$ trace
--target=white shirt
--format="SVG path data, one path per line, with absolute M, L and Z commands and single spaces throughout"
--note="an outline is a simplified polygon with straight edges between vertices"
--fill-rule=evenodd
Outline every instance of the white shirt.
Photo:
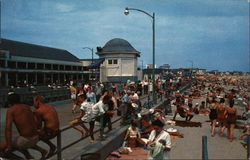
M 133 98 L 135 100 L 139 100 L 139 97 L 137 93 L 134 93 Z
M 160 142 L 158 141 L 162 139 L 166 141 L 166 147 L 171 148 L 171 138 L 168 132 L 167 132 L 163 130 L 160 133 L 157 137 L 155 137 L 156 135 L 156 131 L 155 130 L 151 131 L 151 132 L 148 140 L 151 141 L 158 142 Z M 169 159 L 170 157 L 169 158 L 170 154 L 170 151 L 163 151 L 163 159 L 166 160 L 164 159 Z M 152 155 L 151 155 L 149 151 L 148 158 L 149 159 L 153 159 Z
M 153 90 L 153 85 L 150 81 L 148 88 L 148 89 L 151 93 Z
M 100 116 L 101 115 L 105 113 L 104 109 L 104 105 L 101 99 L 98 103 L 94 104 L 94 106 L 92 108 L 92 113 L 94 117 Z
M 86 85 L 85 83 L 84 88 L 86 91 L 89 86 L 88 84 L 87 84 Z
M 85 122 L 90 122 L 93 118 L 92 114 L 92 110 L 93 104 L 89 102 L 85 101 L 81 104 L 81 105 L 80 109 L 85 112 L 84 116 L 80 119 Z

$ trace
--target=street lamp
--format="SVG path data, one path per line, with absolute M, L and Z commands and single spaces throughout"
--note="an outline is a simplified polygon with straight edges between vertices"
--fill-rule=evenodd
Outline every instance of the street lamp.
M 88 47 L 84 47 L 81 49 L 87 49 L 91 51 L 92 56 L 92 60 L 91 64 L 93 64 L 93 48 Z M 91 69 L 92 73 L 91 74 L 91 80 L 93 77 L 93 69 Z
M 156 100 L 155 87 L 155 13 L 152 14 L 152 15 L 144 11 L 139 9 L 131 8 L 126 7 L 124 11 L 124 14 L 127 15 L 129 14 L 129 10 L 133 10 L 141 12 L 152 18 L 153 22 L 152 24 L 152 28 L 153 32 L 152 39 L 153 45 L 152 43 L 153 53 L 153 68 L 152 70 L 153 74 L 152 72 L 153 84 L 153 102 L 156 103 L 157 98 Z

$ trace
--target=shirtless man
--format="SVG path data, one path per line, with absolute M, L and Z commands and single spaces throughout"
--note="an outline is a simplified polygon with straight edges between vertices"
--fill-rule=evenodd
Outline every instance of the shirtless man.
M 177 108 L 174 115 L 173 119 L 175 122 L 175 120 L 177 113 L 183 118 L 186 118 L 186 121 L 189 121 L 193 118 L 194 114 L 193 116 L 192 112 L 190 112 L 188 108 L 182 105 L 178 105 L 180 104 L 176 105 Z
M 45 100 L 43 96 L 35 96 L 33 99 L 34 106 L 37 108 L 33 111 L 35 115 L 36 122 L 37 122 L 39 137 L 42 141 L 49 145 L 50 149 L 49 153 L 46 158 L 47 158 L 51 157 L 54 153 L 56 149 L 56 146 L 49 140 L 57 136 L 59 131 L 59 121 L 58 116 L 56 110 L 52 106 L 45 104 Z
M 8 96 L 8 101 L 12 106 L 7 110 L 6 121 L 5 136 L 6 142 L 1 142 L 0 145 L 0 150 L 4 150 L 5 155 L 11 155 L 11 151 L 17 150 L 24 154 L 27 159 L 33 159 L 33 158 L 29 153 L 27 149 L 34 149 L 38 151 L 42 154 L 42 158 L 40 159 L 45 159 L 45 157 L 47 153 L 47 151 L 37 145 L 39 138 L 36 125 L 33 114 L 31 110 L 28 105 L 22 104 L 21 104 L 20 100 L 20 96 L 17 94 L 12 94 Z M 12 124 L 14 123 L 20 135 L 16 137 L 14 141 L 12 141 Z
M 182 118 L 186 118 L 186 121 L 190 121 L 193 117 L 193 115 L 191 111 L 186 107 L 184 106 L 183 102 L 182 102 L 180 97 L 177 97 L 175 102 L 174 103 L 176 106 L 176 110 L 173 118 L 174 122 L 177 114 L 178 113 Z

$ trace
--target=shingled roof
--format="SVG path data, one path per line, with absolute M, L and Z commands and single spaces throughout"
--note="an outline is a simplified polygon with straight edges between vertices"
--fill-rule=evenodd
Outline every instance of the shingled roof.
M 112 39 L 105 44 L 103 48 L 99 47 L 97 49 L 98 52 L 96 53 L 100 54 L 115 53 L 132 53 L 137 55 L 140 56 L 140 52 L 139 52 L 135 49 L 134 48 L 128 41 L 120 38 L 115 38 L 113 39 Z
M 66 50 L 53 48 L 37 45 L 21 42 L 10 40 L 5 39 L 1 39 L 0 48 L 0 50 L 5 50 L 9 51 L 12 56 L 16 56 L 27 57 L 37 58 L 53 60 L 67 61 L 74 62 L 79 62 L 80 60 L 75 56 Z

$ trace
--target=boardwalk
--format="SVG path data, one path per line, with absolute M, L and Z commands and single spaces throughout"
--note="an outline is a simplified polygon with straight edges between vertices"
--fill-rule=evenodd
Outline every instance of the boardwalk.
M 226 128 L 224 132 L 224 137 L 220 137 L 218 134 L 218 128 L 216 127 L 215 137 L 211 137 L 210 130 L 210 124 L 208 121 L 210 116 L 206 115 L 200 114 L 199 115 L 195 115 L 192 121 L 197 122 L 201 122 L 202 127 L 182 127 L 174 126 L 180 133 L 184 134 L 184 138 L 174 139 L 173 141 L 173 145 L 171 153 L 171 159 L 202 159 L 202 136 L 207 136 L 208 158 L 211 159 L 246 159 L 247 155 L 247 151 L 240 143 L 239 137 L 242 132 L 242 129 L 234 129 L 234 139 L 231 143 L 226 137 Z M 193 106 L 197 103 L 201 104 L 201 101 L 205 101 L 205 98 L 201 98 L 197 99 L 193 99 Z M 242 114 L 242 106 L 236 105 L 234 106 L 238 108 L 238 115 Z M 177 120 L 181 120 L 184 118 L 177 117 Z M 225 87 L 229 90 L 232 86 L 230 87 Z M 172 118 L 171 116 L 168 118 Z
M 214 137 L 211 137 L 210 132 L 210 123 L 205 121 L 209 120 L 209 119 L 208 115 L 197 115 L 191 120 L 195 122 L 200 122 L 202 123 L 202 127 L 181 127 L 175 126 L 172 128 L 177 128 L 180 133 L 184 134 L 184 138 L 175 139 L 172 141 L 173 145 L 171 153 L 171 158 L 174 159 L 201 159 L 202 157 L 202 136 L 207 136 L 208 148 L 208 155 L 209 159 L 246 159 L 247 155 L 246 149 L 240 144 L 239 135 L 243 131 L 239 129 L 235 129 L 234 136 L 234 140 L 233 142 L 229 142 L 229 141 L 226 137 L 226 129 L 224 132 L 224 137 L 219 137 L 218 132 L 218 128 L 216 128 L 216 133 Z M 177 120 L 179 120 L 184 119 L 177 116 Z M 200 100 L 195 99 L 194 102 L 195 103 Z
M 210 132 L 210 123 L 206 121 L 210 120 L 209 119 L 208 115 L 199 115 L 195 115 L 192 121 L 195 122 L 201 122 L 202 127 L 186 127 L 174 126 L 166 125 L 164 129 L 173 128 L 177 129 L 180 133 L 184 135 L 184 138 L 180 138 L 172 139 L 171 159 L 202 159 L 202 136 L 207 136 L 208 158 L 211 159 L 246 159 L 247 155 L 246 149 L 240 144 L 241 140 L 239 140 L 239 135 L 243 131 L 239 129 L 235 129 L 233 142 L 229 142 L 229 141 L 226 137 L 226 129 L 224 132 L 224 137 L 219 137 L 218 132 L 218 128 L 216 128 L 216 133 L 214 137 L 211 137 Z M 147 159 L 147 152 L 140 150 L 138 152 L 136 148 L 135 153 L 131 154 L 131 156 L 124 156 L 120 159 Z M 193 102 L 194 104 L 203 100 L 203 98 L 199 99 L 194 99 Z M 177 115 L 176 120 L 186 120 Z M 167 120 L 171 120 L 173 116 L 167 116 Z M 172 109 L 175 110 L 175 108 Z
M 215 137 L 211 137 L 210 132 L 210 123 L 206 121 L 209 120 L 208 115 L 195 115 L 192 121 L 202 123 L 202 127 L 187 127 L 173 126 L 167 125 L 166 128 L 172 127 L 178 129 L 178 131 L 184 135 L 184 138 L 173 139 L 172 142 L 171 159 L 202 159 L 202 136 L 207 136 L 208 148 L 208 153 L 209 159 L 246 159 L 246 149 L 240 144 L 239 135 L 242 131 L 238 129 L 235 129 L 234 138 L 234 142 L 229 142 L 226 138 L 226 129 L 224 133 L 224 137 L 218 137 L 217 127 Z M 71 111 L 70 100 L 65 100 L 67 101 L 63 101 L 52 103 L 52 104 L 56 109 L 59 115 L 60 119 L 60 126 L 62 127 L 68 124 L 73 118 Z M 83 148 L 89 145 L 89 138 L 87 138 L 82 141 L 65 150 L 62 155 L 63 159 L 71 159 L 82 152 Z M 81 134 L 75 130 L 70 129 L 62 133 L 62 147 L 80 138 Z M 5 113 L 6 109 L 1 109 L 1 123 L 3 123 L 5 118 Z M 119 122 L 113 126 L 113 130 L 119 130 L 120 128 Z M 194 104 L 198 102 L 200 103 L 204 98 L 194 99 L 193 102 Z M 3 124 L 1 124 L 1 140 L 3 140 Z M 32 151 L 32 154 L 36 157 L 40 157 L 39 153 Z M 39 145 L 43 146 L 44 148 L 48 148 L 46 145 L 39 141 Z M 176 120 L 184 120 L 182 117 L 177 116 Z M 140 158 L 146 158 L 146 153 L 144 156 L 140 154 Z M 167 116 L 167 120 L 172 119 L 171 115 Z M 56 155 L 49 159 L 57 159 Z M 52 141 L 56 144 L 56 138 Z M 95 137 L 98 138 L 98 134 L 95 134 Z M 102 143 L 97 142 L 101 145 Z M 173 112 L 175 109 L 173 107 Z M 112 118 L 116 119 L 117 117 Z
M 72 121 L 74 117 L 71 110 L 71 101 L 69 100 L 64 100 L 66 101 L 61 101 L 50 103 L 53 107 L 54 106 L 58 113 L 60 124 L 60 128 L 64 127 L 68 125 L 70 121 Z M 70 148 L 63 151 L 62 155 L 63 159 L 72 159 L 76 154 L 81 152 L 82 148 L 90 144 L 90 139 L 89 137 L 85 139 L 74 145 Z M 71 128 L 72 129 L 67 130 L 62 133 L 62 146 L 65 146 L 80 138 L 81 138 L 81 133 L 77 131 Z M 7 109 L 3 108 L 0 108 L 1 112 L 1 125 L 0 136 L 2 142 L 4 138 L 5 118 Z M 113 125 L 113 130 L 121 128 L 120 127 L 120 126 L 119 122 L 118 122 Z M 39 153 L 32 150 L 31 151 L 32 155 L 34 155 L 34 157 L 40 157 Z M 13 125 L 13 137 L 16 137 L 14 136 L 19 134 L 14 126 Z M 44 148 L 48 149 L 48 146 L 41 142 L 39 142 L 38 145 L 43 147 Z M 112 121 L 113 121 L 119 118 L 116 114 L 112 119 Z M 142 100 L 142 104 L 148 98 L 144 96 Z M 98 139 L 99 133 L 99 132 L 95 134 L 95 138 Z M 99 129 L 99 125 L 95 125 L 95 130 Z M 57 159 L 56 155 L 49 159 Z M 57 138 L 53 139 L 53 143 L 56 144 L 56 139 Z

